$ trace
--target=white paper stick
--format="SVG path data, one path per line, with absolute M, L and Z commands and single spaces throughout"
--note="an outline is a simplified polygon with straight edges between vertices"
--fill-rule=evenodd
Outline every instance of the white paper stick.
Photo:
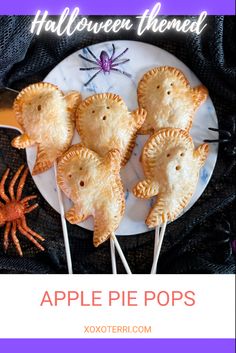
M 155 236 L 154 245 L 153 260 L 155 257 L 155 255 L 157 251 L 158 247 L 159 240 L 160 234 L 160 226 L 157 226 L 155 229 Z
M 157 247 L 156 252 L 154 252 L 154 256 L 153 263 L 151 271 L 151 274 L 156 274 L 157 269 L 157 265 L 160 253 L 161 248 L 165 233 L 167 222 L 166 222 L 162 225 L 160 233 L 159 240 Z
M 122 262 L 124 266 L 126 271 L 128 274 L 132 274 L 132 273 L 126 260 L 122 250 L 116 237 L 114 233 L 112 233 L 111 236 L 114 242 L 115 248 L 116 246 L 117 252 L 118 252 Z
M 114 240 L 113 241 L 112 237 L 110 237 L 110 246 L 111 256 L 112 272 L 113 274 L 117 274 L 116 259 L 115 251 L 115 247 Z
M 67 265 L 69 274 L 73 274 L 72 262 L 71 257 L 70 247 L 68 233 L 67 226 L 65 218 L 65 213 L 64 208 L 61 191 L 57 183 L 57 167 L 56 162 L 54 162 L 54 166 L 55 178 L 57 190 L 58 199 L 60 210 L 61 221 L 63 233 L 64 241 L 66 256 Z

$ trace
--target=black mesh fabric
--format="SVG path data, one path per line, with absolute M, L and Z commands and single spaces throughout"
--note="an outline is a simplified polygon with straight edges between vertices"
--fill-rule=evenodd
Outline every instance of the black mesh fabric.
M 102 33 L 95 35 L 84 32 L 68 37 L 64 36 L 60 37 L 49 33 L 36 36 L 31 34 L 29 30 L 32 18 L 26 16 L 0 17 L 0 88 L 6 86 L 19 90 L 31 83 L 42 80 L 53 67 L 68 55 L 76 50 L 102 41 L 119 39 L 140 40 L 160 47 L 172 53 L 190 67 L 208 89 L 216 109 L 220 128 L 231 132 L 230 142 L 220 144 L 219 156 L 213 176 L 207 188 L 197 203 L 183 216 L 168 226 L 165 237 L 158 265 L 158 273 L 235 273 L 235 230 L 236 226 L 235 207 L 235 151 L 236 77 L 236 43 L 233 39 L 236 31 L 234 17 L 207 17 L 208 26 L 200 36 L 181 34 L 174 32 L 162 34 L 145 33 L 142 37 L 137 37 L 135 25 L 132 31 L 113 34 Z M 60 217 L 40 195 L 32 180 L 29 176 L 23 195 L 38 194 L 39 208 L 27 216 L 28 222 L 32 229 L 45 236 L 45 252 L 41 253 L 22 237 L 20 239 L 25 257 L 19 258 L 16 254 L 15 249 L 11 246 L 8 253 L 4 254 L 1 244 L 0 249 L 0 273 L 67 273 Z M 76 273 L 111 273 L 110 249 L 108 241 L 96 250 L 92 244 L 92 233 L 79 227 L 68 224 L 74 271 Z M 133 273 L 150 273 L 153 253 L 154 231 L 145 234 L 128 237 L 119 237 L 119 241 Z M 14 172 L 22 163 L 26 163 L 25 152 L 16 150 L 10 147 L 10 142 L 17 132 L 0 128 L 0 178 L 8 165 Z M 123 266 L 117 256 L 118 272 L 124 273 Z M 1 106 L 6 104 L 3 90 L 0 99 Z M 0 228 L 0 237 L 2 245 L 3 228 Z M 93 16 L 93 20 L 102 20 Z M 137 25 L 136 18 L 131 19 Z

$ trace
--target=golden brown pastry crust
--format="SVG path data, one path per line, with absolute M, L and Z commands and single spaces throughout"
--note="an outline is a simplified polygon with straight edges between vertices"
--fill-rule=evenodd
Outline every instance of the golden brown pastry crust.
M 144 146 L 142 154 L 142 163 L 145 175 L 145 179 L 137 184 L 133 190 L 135 196 L 141 198 L 148 198 L 157 195 L 157 201 L 151 209 L 146 220 L 147 227 L 154 227 L 168 221 L 173 221 L 187 205 L 191 198 L 195 190 L 198 180 L 200 168 L 202 167 L 207 157 L 208 151 L 208 144 L 200 145 L 195 151 L 192 139 L 187 132 L 179 129 L 166 128 L 160 130 L 150 137 Z
M 75 122 L 76 115 L 76 111 L 79 104 L 81 103 L 82 99 L 80 94 L 76 91 L 71 91 L 65 94 L 65 98 L 67 106 L 67 109 L 72 120 Z
M 131 113 L 120 96 L 110 93 L 104 93 L 91 96 L 84 100 L 78 107 L 76 121 L 76 127 L 83 144 L 103 157 L 110 149 L 117 149 L 120 151 L 122 158 L 121 165 L 125 165 L 129 159 L 135 144 L 137 132 L 144 122 L 146 115 L 146 111 L 139 109 Z
M 16 98 L 13 107 L 18 122 L 22 128 L 23 134 L 13 139 L 12 146 L 20 149 L 36 145 L 38 150 L 35 165 L 33 169 L 33 174 L 37 174 L 45 171 L 50 168 L 55 160 L 64 152 L 69 148 L 73 136 L 74 130 L 75 111 L 77 106 L 81 100 L 81 95 L 77 92 L 71 92 L 65 95 L 59 90 L 57 86 L 44 82 L 40 82 L 29 86 L 22 90 Z
M 96 153 L 88 149 L 81 144 L 78 144 L 71 147 L 60 159 L 58 163 L 58 167 L 57 180 L 58 184 L 67 197 L 74 203 L 73 207 L 66 213 L 66 219 L 73 224 L 77 224 L 83 221 L 90 216 L 94 216 L 94 235 L 93 240 L 96 247 L 105 241 L 118 227 L 125 210 L 125 201 L 123 188 L 119 173 L 120 169 L 121 157 L 118 150 L 112 150 L 107 153 L 105 157 L 101 157 Z
M 174 67 L 164 66 L 157 67 L 145 73 L 139 83 L 137 91 L 139 106 L 147 111 L 147 116 L 145 121 L 139 132 L 141 134 L 150 134 L 162 128 L 178 128 L 189 131 L 192 125 L 193 116 L 198 108 L 206 99 L 208 95 L 207 89 L 202 85 L 192 88 L 191 88 L 187 79 L 181 71 Z

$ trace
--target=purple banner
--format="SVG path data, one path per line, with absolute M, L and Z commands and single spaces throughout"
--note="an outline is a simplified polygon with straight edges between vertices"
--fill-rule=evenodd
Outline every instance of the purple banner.
M 111 0 L 29 0 L 0 0 L 0 15 L 35 15 L 38 10 L 47 10 L 52 15 L 57 15 L 61 14 L 64 8 L 68 7 L 72 10 L 76 7 L 80 7 L 80 15 L 140 15 L 147 9 L 152 9 L 153 7 L 158 1 L 154 0 L 137 0 L 133 1 L 121 0 L 117 1 Z M 187 0 L 162 0 L 160 15 L 199 15 L 203 10 L 207 11 L 209 15 L 235 15 L 235 0 L 199 0 L 195 1 Z
M 85 352 L 107 352 L 111 353 L 130 352 L 156 352 L 171 353 L 175 352 L 188 353 L 212 353 L 235 353 L 235 339 L 12 339 L 14 340 L 6 339 L 4 340 L 0 340 L 0 351 L 6 353 L 20 352 L 29 353 L 55 352 L 60 353 L 68 352 L 72 353 Z

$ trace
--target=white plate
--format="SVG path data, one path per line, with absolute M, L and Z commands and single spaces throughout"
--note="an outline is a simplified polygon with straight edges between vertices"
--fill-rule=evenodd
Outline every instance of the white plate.
M 158 66 L 167 65 L 176 67 L 183 71 L 192 86 L 197 86 L 200 82 L 193 72 L 183 63 L 174 56 L 166 51 L 154 46 L 140 42 L 130 41 L 114 41 L 101 43 L 89 47 L 97 57 L 100 56 L 101 51 L 104 50 L 111 54 L 112 48 L 112 43 L 114 43 L 116 50 L 116 55 L 120 53 L 126 48 L 130 48 L 122 58 L 129 58 L 130 61 L 118 67 L 133 75 L 131 79 L 117 72 L 113 72 L 105 75 L 101 72 L 87 87 L 83 86 L 96 71 L 80 71 L 79 67 L 90 67 L 94 65 L 80 58 L 78 54 L 80 53 L 92 59 L 86 49 L 79 50 L 65 59 L 52 70 L 44 80 L 57 85 L 64 91 L 75 90 L 81 91 L 83 99 L 95 93 L 108 92 L 112 92 L 121 95 L 125 101 L 129 109 L 133 110 L 137 108 L 137 100 L 136 91 L 138 82 L 145 72 L 154 67 Z M 144 143 L 149 136 L 139 136 L 131 158 L 121 173 L 126 193 L 126 211 L 120 226 L 117 231 L 117 235 L 129 235 L 142 233 L 148 230 L 144 221 L 147 215 L 153 200 L 146 200 L 136 199 L 131 192 L 132 188 L 143 176 L 142 168 L 139 161 L 139 157 Z M 212 139 L 218 137 L 216 133 L 208 130 L 208 127 L 218 128 L 218 121 L 212 101 L 209 97 L 206 102 L 200 107 L 195 116 L 191 133 L 196 146 L 203 142 L 204 139 Z M 210 146 L 209 155 L 205 164 L 201 171 L 199 181 L 194 195 L 183 213 L 187 211 L 198 199 L 201 195 L 206 187 L 211 177 L 216 162 L 218 150 L 218 145 L 214 144 Z M 53 168 L 45 173 L 33 177 L 36 184 L 42 195 L 53 208 L 59 213 L 59 209 Z M 36 148 L 28 148 L 27 153 L 28 164 L 31 170 L 34 164 L 36 155 Z M 86 229 L 93 230 L 93 221 L 91 217 L 79 225 Z M 64 203 L 66 211 L 71 206 L 71 202 L 65 198 Z M 72 144 L 79 142 L 79 137 L 76 132 Z

